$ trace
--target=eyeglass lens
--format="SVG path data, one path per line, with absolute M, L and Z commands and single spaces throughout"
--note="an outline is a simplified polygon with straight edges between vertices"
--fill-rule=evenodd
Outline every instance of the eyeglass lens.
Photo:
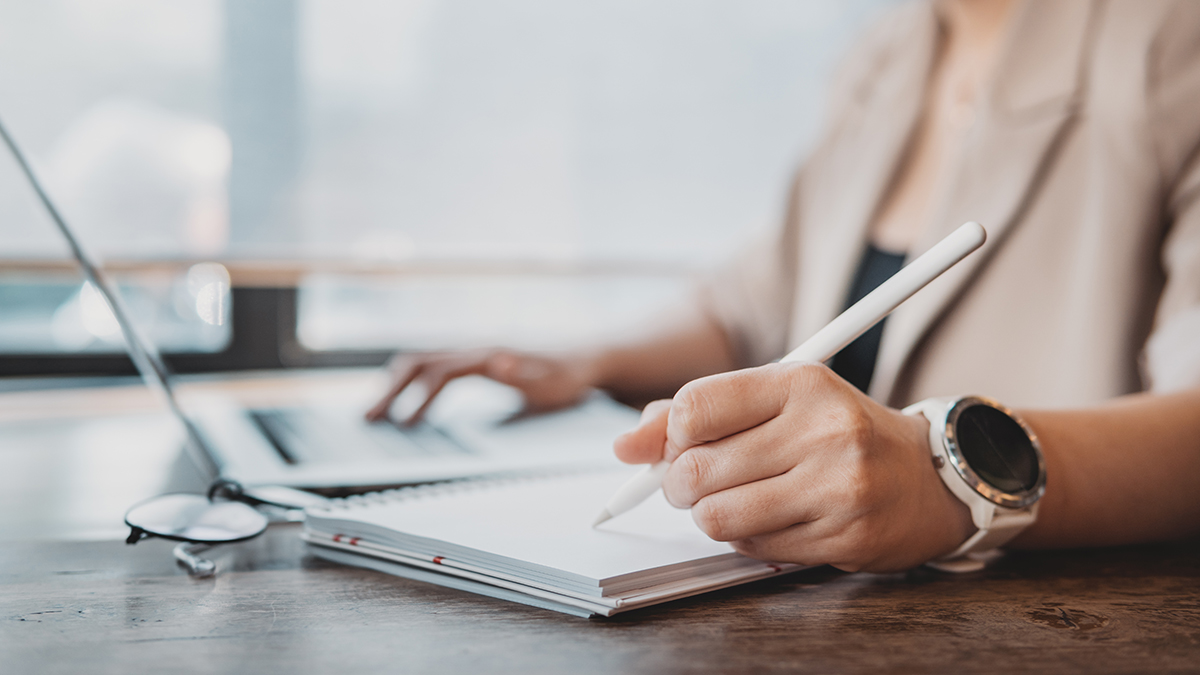
M 205 496 L 185 494 L 169 494 L 150 499 L 136 505 L 127 512 L 125 521 L 133 530 L 128 543 L 133 543 L 146 535 L 200 543 L 220 543 L 244 540 L 258 535 L 267 528 L 268 518 L 245 503 L 228 501 L 211 502 Z

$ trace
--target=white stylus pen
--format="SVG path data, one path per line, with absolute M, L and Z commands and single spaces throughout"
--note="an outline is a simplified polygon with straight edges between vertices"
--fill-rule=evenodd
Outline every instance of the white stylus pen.
M 797 348 L 782 358 L 781 362 L 811 361 L 823 363 L 887 316 L 915 293 L 981 246 L 986 241 L 986 231 L 977 222 L 967 222 L 846 310 Z M 593 524 L 594 527 L 637 506 L 661 487 L 662 479 L 670 464 L 667 459 L 646 467 L 617 490 Z

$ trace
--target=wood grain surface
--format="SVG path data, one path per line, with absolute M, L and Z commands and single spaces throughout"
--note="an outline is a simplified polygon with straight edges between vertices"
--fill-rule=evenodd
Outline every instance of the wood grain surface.
M 122 513 L 130 504 L 162 491 L 202 491 L 204 482 L 180 454 L 177 431 L 141 403 L 113 411 L 103 407 L 112 386 L 56 393 L 19 392 L 0 398 L 0 675 L 35 673 L 439 673 L 851 673 L 1200 672 L 1200 541 L 1104 550 L 1012 554 L 981 574 L 954 576 L 923 569 L 900 575 L 848 575 L 824 568 L 594 621 L 573 617 L 317 560 L 306 553 L 294 525 L 275 526 L 261 539 L 218 549 L 219 576 L 193 581 L 172 562 L 170 542 L 150 540 L 131 547 L 117 540 Z M 225 382 L 231 393 L 258 398 L 297 392 L 296 379 Z M 328 389 L 330 374 L 318 374 L 309 381 Z
M 1103 550 L 1012 554 L 985 572 L 957 577 L 923 569 L 899 575 L 851 575 L 824 568 L 604 619 L 586 620 L 321 561 L 307 555 L 294 525 L 282 525 L 256 541 L 227 547 L 215 557 L 222 569 L 214 580 L 191 580 L 171 562 L 169 542 L 148 541 L 131 548 L 114 541 L 4 543 L 0 555 L 0 673 L 289 672 L 540 673 L 959 672 L 1200 672 L 1200 542 Z

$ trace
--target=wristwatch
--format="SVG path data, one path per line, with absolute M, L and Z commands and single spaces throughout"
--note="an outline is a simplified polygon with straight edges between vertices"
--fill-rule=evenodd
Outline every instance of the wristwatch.
M 976 396 L 958 398 L 931 398 L 903 409 L 904 414 L 925 416 L 930 423 L 929 440 L 933 463 L 939 476 L 952 493 L 969 507 L 976 532 L 951 554 L 926 564 L 947 571 L 963 572 L 981 569 L 988 560 L 997 555 L 996 548 L 1006 543 L 1035 521 L 1038 502 L 1045 490 L 1045 462 L 1036 435 L 1017 415 L 997 402 Z

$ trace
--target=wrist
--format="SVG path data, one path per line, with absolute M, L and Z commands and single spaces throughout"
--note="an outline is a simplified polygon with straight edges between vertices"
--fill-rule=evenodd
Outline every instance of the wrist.
M 611 363 L 612 357 L 609 349 L 596 348 L 576 351 L 565 356 L 564 362 L 572 377 L 582 388 L 611 389 L 612 371 Z
M 936 559 L 950 554 L 976 533 L 977 529 L 972 520 L 970 509 L 954 495 L 938 475 L 930 456 L 929 444 L 930 432 L 930 422 L 922 415 L 899 415 L 904 419 L 908 444 L 918 452 L 916 461 L 923 467 L 922 482 L 929 497 L 926 508 L 928 513 L 937 515 L 927 520 L 929 534 L 926 538 L 925 559 Z
M 950 571 L 968 571 L 982 567 L 982 561 L 994 555 L 994 549 L 1003 546 L 1036 520 L 1039 500 L 1045 489 L 1046 469 L 1037 436 L 1016 413 L 989 399 L 970 396 L 961 398 L 926 399 L 905 409 L 905 414 L 925 417 L 929 422 L 928 446 L 936 473 L 955 498 L 968 507 L 976 532 L 947 556 L 929 564 Z

